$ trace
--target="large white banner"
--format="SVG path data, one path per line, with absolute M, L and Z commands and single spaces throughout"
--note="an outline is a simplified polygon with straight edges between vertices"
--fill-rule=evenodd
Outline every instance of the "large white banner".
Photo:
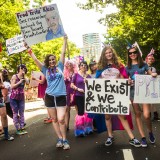
M 135 85 L 134 102 L 137 103 L 160 103 L 160 76 L 158 76 L 155 78 L 154 78 L 150 75 L 140 75 L 136 74 L 135 77 Z
M 6 44 L 8 55 L 9 55 L 21 52 L 27 49 L 26 48 L 24 45 L 24 39 L 22 35 L 18 35 L 14 37 L 6 40 Z
M 103 79 L 87 79 L 87 81 L 85 85 L 85 110 L 87 113 L 91 113 L 110 114 L 119 114 L 128 115 L 129 113 L 129 108 L 130 100 L 129 98 L 130 88 L 128 84 L 128 80 L 126 79 L 107 79 L 109 80 Z
M 16 17 L 18 22 L 21 29 L 21 32 L 25 40 L 29 46 L 42 42 L 57 38 L 61 37 L 65 35 L 63 27 L 59 14 L 58 9 L 56 4 L 52 4 L 46 6 L 34 9 L 32 9 L 22 12 L 16 13 Z

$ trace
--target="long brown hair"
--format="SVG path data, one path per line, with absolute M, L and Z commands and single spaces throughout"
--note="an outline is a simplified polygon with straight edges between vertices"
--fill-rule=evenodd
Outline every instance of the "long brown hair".
M 51 56 L 55 57 L 56 60 L 56 56 L 52 54 L 47 54 L 49 55 L 46 55 L 44 62 L 45 65 L 48 69 L 49 65 L 49 59 Z
M 138 49 L 136 48 L 138 47 L 133 47 L 129 49 L 128 48 L 127 61 L 127 65 L 129 69 L 130 69 L 132 65 L 132 61 L 130 57 L 129 56 L 129 51 L 134 48 L 136 50 L 137 54 L 137 60 L 139 68 L 143 68 L 142 67 L 144 64 L 144 62 L 142 58 Z
M 98 69 L 101 70 L 105 68 L 108 64 L 108 60 L 106 58 L 105 53 L 106 55 L 106 50 L 109 50 L 110 49 L 113 55 L 112 60 L 113 66 L 114 64 L 116 68 L 119 68 L 121 64 L 121 62 L 115 50 L 110 46 L 105 46 L 102 51 L 101 54 L 98 64 Z

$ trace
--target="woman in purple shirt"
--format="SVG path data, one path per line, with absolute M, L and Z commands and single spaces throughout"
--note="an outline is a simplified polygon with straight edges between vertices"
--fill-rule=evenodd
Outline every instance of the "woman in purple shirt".
M 77 73 L 78 67 L 75 61 L 73 60 L 66 60 L 64 67 L 64 78 L 66 86 L 67 98 L 67 108 L 65 117 L 65 121 L 67 129 L 68 132 L 69 128 L 70 114 L 70 107 L 76 105 L 72 102 L 71 101 L 71 95 L 72 95 L 74 91 L 71 87 L 71 81 L 74 74 Z
M 79 65 L 79 69 L 78 73 L 74 75 L 72 81 L 71 86 L 75 91 L 75 102 L 77 113 L 78 114 L 75 119 L 75 136 L 84 136 L 85 134 L 89 134 L 93 132 L 92 123 L 92 119 L 87 117 L 87 113 L 86 115 L 84 110 L 85 102 L 85 82 L 86 78 L 90 78 L 92 77 L 88 74 L 87 73 L 88 70 L 88 66 L 86 61 L 81 61 Z

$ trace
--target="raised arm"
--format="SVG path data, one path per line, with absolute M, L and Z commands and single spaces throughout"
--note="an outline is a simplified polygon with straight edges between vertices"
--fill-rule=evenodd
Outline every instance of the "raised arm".
M 38 60 L 35 54 L 33 53 L 31 48 L 25 43 L 26 44 L 24 44 L 27 49 L 28 53 L 30 56 L 34 61 L 38 68 L 41 70 L 44 64 Z
M 67 43 L 67 36 L 64 36 L 63 45 L 61 55 L 60 60 L 64 65 L 65 59 L 65 55 Z

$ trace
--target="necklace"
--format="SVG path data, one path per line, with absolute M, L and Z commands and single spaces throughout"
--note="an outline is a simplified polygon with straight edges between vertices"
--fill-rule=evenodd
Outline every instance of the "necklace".
M 87 74 L 85 73 L 81 73 L 80 71 L 80 75 L 84 78 L 85 78 Z
M 56 66 L 53 68 L 49 68 L 48 70 L 48 74 L 51 80 L 54 80 L 56 76 L 56 74 L 58 71 L 57 67 Z

